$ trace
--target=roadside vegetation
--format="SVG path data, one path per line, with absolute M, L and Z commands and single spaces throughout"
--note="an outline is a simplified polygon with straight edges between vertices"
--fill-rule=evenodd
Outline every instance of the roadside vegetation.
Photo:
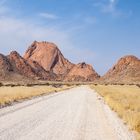
M 140 87 L 132 85 L 133 86 L 125 85 L 92 85 L 91 88 L 92 88 L 103 97 L 105 101 L 111 108 L 113 110 L 116 112 L 117 112 L 118 116 L 123 119 L 126 124 L 133 130 L 138 132 L 138 139 L 140 139 Z
M 0 107 L 4 107 L 8 105 L 10 105 L 14 102 L 17 102 L 23 100 L 32 98 L 38 96 L 44 95 L 44 94 L 46 95 L 51 93 L 56 92 L 67 89 L 73 87 L 68 85 L 63 85 L 59 86 L 57 85 L 53 86 L 49 85 L 36 85 L 34 86 L 13 86 L 15 87 L 11 86 L 1 86 L 0 89 Z

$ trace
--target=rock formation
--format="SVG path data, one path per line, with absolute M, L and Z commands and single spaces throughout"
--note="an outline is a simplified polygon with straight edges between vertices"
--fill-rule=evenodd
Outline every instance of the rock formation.
M 104 81 L 108 83 L 123 83 L 127 84 L 132 83 L 136 83 L 140 82 L 140 59 L 137 58 L 137 57 L 130 55 L 123 57 L 112 67 L 114 68 L 112 68 L 101 78 L 103 82 Z
M 40 42 L 34 41 L 36 42 L 33 42 L 26 52 L 24 56 L 24 57 L 27 61 L 31 60 L 36 62 L 41 66 L 47 71 L 51 71 L 57 75 L 63 75 L 67 74 L 68 71 L 72 68 L 73 64 L 66 59 L 64 57 L 56 45 L 52 43 L 46 42 Z
M 0 81 L 17 81 L 22 79 L 26 79 L 26 78 L 16 71 L 15 70 L 13 67 L 13 66 L 9 60 L 8 57 L 1 54 L 0 55 Z
M 56 77 L 56 75 L 52 73 L 48 72 L 36 62 L 30 60 L 28 62 L 15 51 L 13 51 L 7 56 L 3 56 L 5 55 L 0 54 L 0 80 L 9 80 L 16 81 L 29 78 L 30 79 L 35 79 L 50 80 L 54 80 Z
M 11 64 L 10 64 L 8 59 L 7 58 L 7 57 L 2 54 L 0 54 L 0 77 L 6 77 L 9 73 L 13 71 Z
M 119 84 L 123 83 L 124 84 L 140 84 L 140 61 L 137 57 L 129 55 L 122 58 L 102 77 L 100 79 L 100 77 L 95 71 L 91 65 L 84 63 L 74 64 L 67 60 L 55 44 L 47 42 L 40 42 L 34 41 L 28 49 L 25 54 L 23 58 L 15 51 L 12 52 L 7 56 L 0 54 L 0 80 L 4 80 L 6 79 L 7 81 L 11 79 L 14 81 L 15 80 L 19 81 L 18 80 L 26 78 L 33 79 L 49 80 L 54 81 L 76 81 L 81 82 L 94 81 L 102 83 Z
M 24 59 L 28 61 L 32 61 L 36 62 L 41 66 L 47 71 L 51 72 L 57 75 L 57 76 L 56 80 L 75 81 L 92 81 L 99 77 L 97 73 L 95 72 L 91 66 L 84 63 L 83 63 L 76 65 L 67 60 L 63 55 L 56 45 L 52 43 L 46 42 L 40 42 L 34 41 L 31 45 L 26 52 L 24 56 Z
M 39 77 L 38 76 L 35 72 L 33 68 L 25 61 L 27 60 L 25 60 L 15 51 L 14 51 L 10 53 L 11 54 L 6 57 L 8 58 L 10 63 L 12 66 L 13 71 L 25 76 L 33 78 L 35 77 Z
M 66 76 L 65 79 L 67 81 L 86 81 L 84 82 L 89 81 L 93 81 L 99 78 L 99 76 L 95 71 L 92 66 L 87 64 L 84 62 L 82 63 L 80 63 L 74 66 Z

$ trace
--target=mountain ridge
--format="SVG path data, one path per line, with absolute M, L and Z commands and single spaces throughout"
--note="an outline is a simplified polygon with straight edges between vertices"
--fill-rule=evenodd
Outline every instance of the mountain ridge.
M 17 52 L 13 51 L 7 56 L 0 54 L 0 80 L 18 80 L 26 78 L 37 80 L 58 81 L 65 81 L 74 82 L 72 81 L 81 82 L 94 82 L 102 84 L 106 83 L 113 84 L 118 84 L 122 83 L 126 84 L 135 83 L 140 83 L 140 59 L 135 56 L 131 55 L 123 56 L 125 57 L 120 58 L 117 62 L 105 75 L 101 76 L 97 73 L 91 65 L 84 62 L 79 63 L 75 64 L 66 59 L 57 46 L 53 43 L 44 41 L 40 42 L 34 41 L 28 48 L 23 57 Z

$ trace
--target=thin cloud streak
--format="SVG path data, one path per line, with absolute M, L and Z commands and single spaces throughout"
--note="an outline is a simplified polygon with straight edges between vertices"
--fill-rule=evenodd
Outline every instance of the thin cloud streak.
M 40 13 L 39 15 L 40 17 L 48 19 L 53 20 L 59 19 L 59 17 L 51 13 L 50 13 L 44 12 L 46 13 Z
M 110 14 L 114 17 L 125 17 L 125 18 L 129 17 L 133 14 L 132 10 L 127 11 L 123 11 L 123 10 L 118 8 L 117 6 L 118 6 L 120 0 L 105 0 L 107 1 L 102 0 L 100 1 L 93 1 L 93 6 L 98 8 L 100 11 L 101 12 L 105 14 Z

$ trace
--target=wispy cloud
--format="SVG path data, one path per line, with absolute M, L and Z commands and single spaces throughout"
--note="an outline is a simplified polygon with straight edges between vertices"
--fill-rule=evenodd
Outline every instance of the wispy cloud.
M 0 2 L 0 6 L 1 6 L 8 0 L 1 0 Z
M 35 40 L 42 41 L 44 40 L 56 43 L 62 49 L 67 52 L 67 48 L 71 46 L 70 35 L 65 31 L 60 29 L 59 26 L 55 26 L 51 25 L 50 26 L 46 25 L 42 25 L 42 21 L 39 25 L 38 21 L 36 25 L 36 23 L 35 20 L 30 18 L 31 19 L 25 18 L 23 19 L 20 17 L 13 16 L 16 15 L 12 12 L 15 12 L 12 10 L 4 4 L 4 0 L 2 5 L 0 5 L 0 52 L 3 53 L 8 53 L 12 50 L 16 50 L 22 53 L 27 49 L 27 47 L 31 42 Z M 56 16 L 49 14 L 43 13 L 40 15 L 53 19 L 57 18 Z
M 7 0 L 1 0 L 0 3 L 0 16 L 2 16 L 10 10 L 4 5 Z
M 96 7 L 98 7 L 101 12 L 106 14 L 110 14 L 114 17 L 128 17 L 132 15 L 132 11 L 131 10 L 129 11 L 123 11 L 123 10 L 118 8 L 118 5 L 120 0 L 104 0 L 96 1 L 96 0 L 93 2 L 93 6 Z
M 4 17 L 5 18 L 0 18 L 0 52 L 6 53 L 12 50 L 17 50 L 20 52 L 24 52 L 27 47 L 31 42 L 35 40 L 42 41 L 44 40 L 56 43 L 57 45 L 61 47 L 61 49 L 66 50 L 65 46 L 66 47 L 70 47 L 71 45 L 70 40 L 70 36 L 64 31 L 60 30 L 55 27 L 55 28 L 48 26 L 50 27 L 48 27 L 37 25 L 30 21 L 26 21 L 21 19 Z
M 4 14 L 9 11 L 8 10 L 6 7 L 1 7 L 0 5 L 0 16 L 4 16 L 2 15 Z
M 116 10 L 117 0 L 109 0 L 106 5 L 105 3 L 102 8 L 102 11 L 106 13 L 112 13 L 113 14 L 115 12 L 119 12 Z
M 59 18 L 59 17 L 51 13 L 43 12 L 44 13 L 40 13 L 39 16 L 43 18 L 54 20 Z
M 97 18 L 94 16 L 88 16 L 84 18 L 84 22 L 87 24 L 95 24 L 97 22 Z

